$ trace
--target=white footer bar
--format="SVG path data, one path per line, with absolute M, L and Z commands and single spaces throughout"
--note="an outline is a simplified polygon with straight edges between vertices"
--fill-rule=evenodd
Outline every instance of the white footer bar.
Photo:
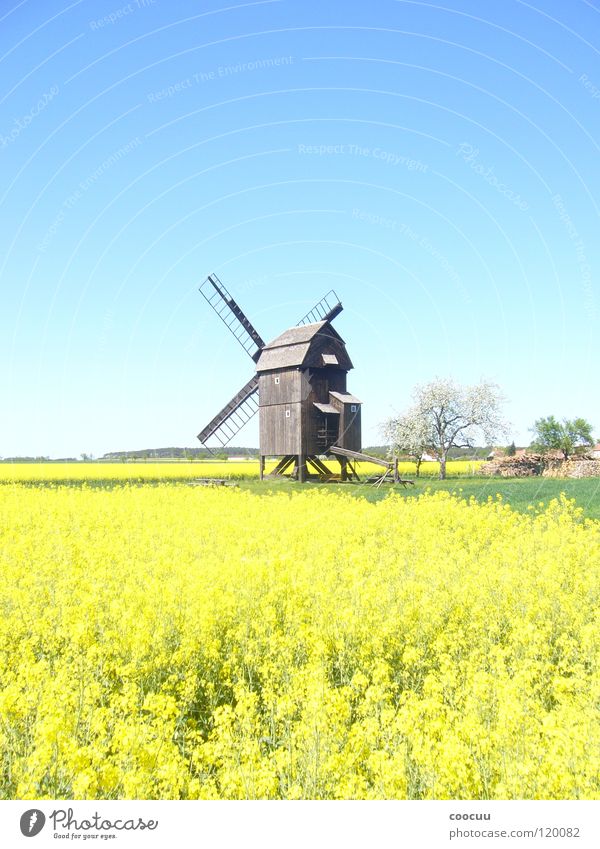
M 572 849 L 598 849 L 600 845 L 600 801 L 517 801 L 509 802 L 411 801 L 260 801 L 256 802 L 198 801 L 179 802 L 171 801 L 6 801 L 0 803 L 0 847 L 84 845 L 126 847 L 239 847 L 246 849 L 288 849 L 353 848 L 456 847 L 560 847 Z

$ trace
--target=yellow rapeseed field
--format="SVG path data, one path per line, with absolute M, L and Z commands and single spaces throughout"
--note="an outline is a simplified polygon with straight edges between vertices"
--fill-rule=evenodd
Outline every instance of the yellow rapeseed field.
M 0 735 L 3 798 L 424 798 L 431 799 L 600 798 L 600 574 L 600 523 L 585 519 L 565 499 L 521 515 L 499 502 L 467 503 L 442 492 L 408 500 L 393 494 L 376 504 L 338 492 L 317 490 L 261 495 L 239 490 L 194 488 L 184 484 L 42 487 L 6 483 L 0 487 Z
M 202 478 L 229 478 L 234 480 L 255 479 L 259 478 L 259 465 L 257 461 L 243 461 L 211 462 L 147 462 L 107 463 L 103 462 L 89 463 L 49 463 L 45 464 L 31 463 L 0 463 L 0 482 L 5 481 L 98 480 L 143 481 L 148 480 L 165 480 Z M 447 465 L 447 476 L 472 476 L 481 465 L 482 461 L 450 461 Z M 358 475 L 365 476 L 382 473 L 384 469 L 378 465 L 367 463 L 357 463 Z M 420 473 L 421 477 L 439 477 L 439 463 L 426 462 L 421 465 Z M 415 476 L 415 463 L 399 463 L 400 473 L 405 476 Z M 340 470 L 339 462 L 327 461 L 327 465 L 336 473 Z M 266 465 L 267 474 L 277 464 L 273 461 Z

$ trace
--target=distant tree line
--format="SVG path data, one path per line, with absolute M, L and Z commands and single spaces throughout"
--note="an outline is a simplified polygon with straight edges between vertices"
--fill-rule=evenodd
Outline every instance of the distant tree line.
M 0 462 L 9 463 L 66 463 L 87 462 L 146 462 L 154 460 L 164 460 L 173 459 L 193 461 L 212 460 L 227 460 L 230 456 L 251 457 L 258 457 L 259 452 L 258 448 L 238 447 L 229 446 L 212 452 L 205 448 L 185 448 L 173 447 L 110 452 L 96 459 L 93 454 L 82 453 L 79 460 L 74 457 L 52 459 L 48 456 L 25 456 L 0 458 Z
M 227 446 L 210 451 L 203 447 L 194 447 L 186 448 L 176 447 L 154 448 L 125 451 L 118 451 L 106 453 L 99 460 L 104 461 L 149 461 L 159 459 L 178 459 L 190 461 L 208 459 L 227 459 L 231 456 L 258 456 L 259 452 L 258 448 Z
M 31 456 L 20 456 L 16 457 L 12 457 L 0 458 L 0 462 L 5 463 L 72 463 L 77 462 L 76 458 L 58 458 L 52 459 L 48 456 L 39 456 L 35 457 Z

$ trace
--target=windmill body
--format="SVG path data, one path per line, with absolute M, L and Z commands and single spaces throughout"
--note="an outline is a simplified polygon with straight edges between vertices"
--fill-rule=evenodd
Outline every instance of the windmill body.
M 280 459 L 271 475 L 291 474 L 301 481 L 312 475 L 331 477 L 331 471 L 320 459 L 337 448 L 359 453 L 361 445 L 361 402 L 347 391 L 347 372 L 353 368 L 344 341 L 330 323 L 343 307 L 332 291 L 298 324 L 266 344 L 215 275 L 211 275 L 199 289 L 256 364 L 256 373 L 197 437 L 204 445 L 212 436 L 224 447 L 255 413 L 259 412 L 261 479 L 267 456 Z M 348 457 L 336 455 L 340 463 L 342 480 L 355 473 Z
M 291 328 L 264 347 L 257 363 L 259 387 L 260 453 L 269 456 L 302 455 L 307 456 L 325 454 L 334 445 L 360 451 L 360 401 L 347 393 L 347 373 L 353 367 L 342 339 L 328 321 Z

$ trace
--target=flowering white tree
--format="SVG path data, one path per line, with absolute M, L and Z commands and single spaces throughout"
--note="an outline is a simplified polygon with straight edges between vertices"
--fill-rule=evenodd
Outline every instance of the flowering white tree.
M 391 418 L 382 424 L 381 430 L 384 440 L 389 446 L 389 454 L 393 457 L 397 457 L 402 454 L 411 457 L 416 465 L 416 476 L 419 477 L 420 467 L 424 452 L 432 450 L 432 441 L 430 425 L 419 412 L 416 407 L 412 407 L 404 414 L 395 418 Z
M 485 381 L 471 386 L 460 386 L 451 379 L 437 378 L 430 383 L 417 386 L 413 393 L 415 404 L 408 412 L 396 419 L 391 419 L 384 423 L 383 428 L 392 446 L 411 454 L 421 446 L 421 453 L 426 449 L 436 457 L 440 464 L 440 479 L 445 479 L 448 453 L 451 448 L 474 447 L 479 437 L 487 446 L 492 444 L 507 433 L 508 428 L 500 413 L 500 405 L 504 399 L 497 384 Z

